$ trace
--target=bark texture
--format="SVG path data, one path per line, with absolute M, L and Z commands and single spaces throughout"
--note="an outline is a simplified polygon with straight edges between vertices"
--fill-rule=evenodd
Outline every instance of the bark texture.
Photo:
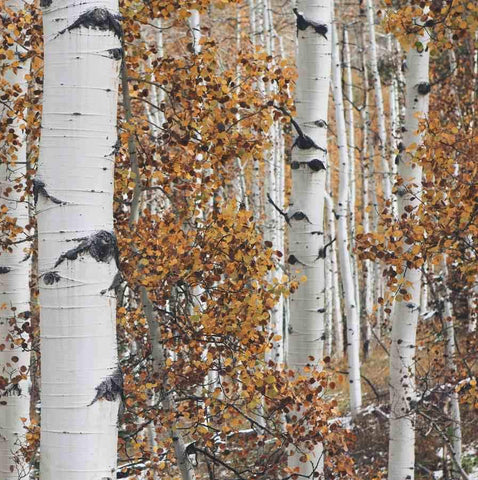
M 39 254 L 42 372 L 42 410 L 40 479 L 45 480 L 88 480 L 111 479 L 116 477 L 118 410 L 122 395 L 122 380 L 117 357 L 114 291 L 109 290 L 118 271 L 118 259 L 116 241 L 113 231 L 113 184 L 114 150 L 117 139 L 116 119 L 117 113 L 118 75 L 122 56 L 110 54 L 120 49 L 122 36 L 117 0 L 75 2 L 71 0 L 54 0 L 43 11 L 45 54 L 43 114 L 37 184 L 37 207 Z

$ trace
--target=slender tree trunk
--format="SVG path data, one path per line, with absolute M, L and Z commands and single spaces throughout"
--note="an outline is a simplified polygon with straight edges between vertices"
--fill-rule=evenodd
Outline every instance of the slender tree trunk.
M 391 200 L 392 193 L 389 162 L 387 156 L 387 142 L 385 114 L 381 81 L 378 66 L 378 60 L 375 29 L 375 10 L 374 0 L 367 0 L 367 20 L 369 29 L 370 53 L 370 57 L 371 71 L 373 80 L 375 97 L 375 104 L 377 111 L 377 120 L 379 143 L 383 180 L 383 194 L 385 203 Z
M 299 373 L 308 364 L 318 365 L 323 356 L 324 314 L 324 282 L 325 278 L 324 263 L 325 251 L 323 251 L 325 171 L 328 166 L 326 150 L 327 138 L 327 103 L 330 79 L 330 52 L 331 0 L 303 0 L 298 2 L 298 12 L 306 18 L 325 26 L 328 36 L 321 35 L 310 26 L 302 30 L 298 30 L 298 51 L 297 60 L 298 76 L 296 92 L 297 123 L 301 129 L 296 138 L 292 151 L 292 189 L 288 216 L 290 220 L 290 252 L 288 261 L 292 275 L 307 278 L 291 296 L 289 331 L 287 349 L 287 362 L 289 367 Z M 323 469 L 322 446 L 317 446 L 315 450 L 309 454 L 311 460 L 305 463 L 300 462 L 301 453 L 295 450 L 289 458 L 289 466 L 293 468 L 298 467 L 301 475 L 309 476 L 315 472 L 321 473 Z
M 454 325 L 454 317 L 452 303 L 450 297 L 451 293 L 447 286 L 448 272 L 446 257 L 444 257 L 442 263 L 442 274 L 444 285 L 444 307 L 443 316 L 445 331 L 445 365 L 449 374 L 455 374 L 457 370 L 455 362 L 456 349 Z M 451 473 L 453 480 L 458 480 L 461 478 L 460 471 L 462 464 L 462 434 L 459 395 L 454 388 L 450 394 L 450 413 L 451 425 L 449 437 L 450 437 L 450 453 L 452 457 L 451 468 Z
M 191 30 L 192 41 L 193 47 L 193 52 L 198 55 L 201 51 L 201 46 L 200 42 L 201 38 L 200 15 L 198 10 L 193 9 L 190 13 L 189 21 L 189 25 Z
M 333 325 L 335 354 L 338 358 L 342 358 L 344 354 L 344 333 L 340 294 L 339 276 L 336 244 L 334 241 L 330 248 L 330 254 L 326 257 L 329 259 L 332 278 L 331 282 L 332 292 L 332 310 L 331 314 Z M 330 241 L 336 237 L 335 222 L 335 216 L 333 206 L 333 201 L 329 194 L 326 197 L 326 202 L 328 229 Z M 328 284 L 326 288 L 330 288 Z
M 344 27 L 343 35 L 344 41 L 344 58 L 346 94 L 348 98 L 346 105 L 346 115 L 348 127 L 348 144 L 349 166 L 349 179 L 348 208 L 350 223 L 350 238 L 351 250 L 354 251 L 355 246 L 356 224 L 356 181 L 355 177 L 356 143 L 355 139 L 354 100 L 353 80 L 348 29 Z M 359 266 L 358 264 L 357 255 L 352 255 L 352 266 L 356 306 L 359 316 L 361 311 L 360 298 Z
M 19 450 L 24 438 L 24 422 L 28 422 L 30 406 L 29 381 L 27 375 L 30 364 L 30 354 L 27 347 L 28 342 L 28 327 L 23 335 L 19 334 L 17 329 L 23 330 L 28 325 L 30 316 L 30 298 L 29 279 L 31 263 L 29 249 L 31 245 L 26 236 L 25 228 L 29 222 L 29 213 L 28 200 L 26 192 L 27 148 L 26 136 L 21 128 L 21 121 L 16 116 L 8 128 L 13 130 L 16 140 L 7 139 L 6 131 L 2 132 L 0 143 L 2 155 L 0 167 L 0 186 L 1 206 L 6 216 L 14 221 L 17 231 L 2 232 L 0 258 L 0 347 L 0 378 L 2 382 L 0 389 L 1 398 L 0 407 L 0 475 L 2 480 L 15 480 L 25 477 L 28 468 Z M 29 68 L 29 61 L 21 61 L 17 71 L 10 69 L 9 61 L 3 60 L 0 65 L 2 77 L 8 87 L 19 86 L 21 95 L 25 95 L 27 91 L 27 83 L 25 77 Z M 10 109 L 15 109 L 13 97 L 0 103 L 0 121 L 3 127 Z M 23 1 L 8 1 L 6 7 L 16 11 L 22 9 Z M 15 60 L 24 52 L 12 47 Z M 22 339 L 23 345 L 16 343 Z M 9 225 L 7 220 L 3 226 Z
M 390 352 L 390 393 L 391 405 L 388 476 L 389 480 L 414 480 L 415 416 L 410 402 L 415 400 L 415 358 L 416 330 L 419 310 L 421 273 L 418 269 L 408 268 L 404 265 L 404 272 L 399 279 L 399 288 L 406 288 L 409 298 L 396 300 L 392 315 L 392 332 Z M 403 154 L 398 165 L 398 175 L 403 181 L 397 190 L 398 218 L 403 219 L 416 214 L 420 201 L 422 171 L 420 166 L 415 163 L 413 156 L 422 141 L 423 134 L 418 132 L 419 120 L 427 116 L 429 97 L 429 68 L 428 35 L 425 29 L 407 55 L 406 88 L 406 112 L 404 126 L 405 130 L 403 141 L 405 149 L 411 147 L 409 152 Z
M 352 273 L 352 260 L 349 247 L 347 202 L 348 192 L 348 165 L 349 161 L 348 154 L 343 101 L 341 67 L 338 38 L 335 24 L 334 23 L 332 37 L 332 70 L 337 136 L 337 145 L 339 153 L 339 195 L 337 205 L 338 227 L 338 249 L 342 283 L 343 287 L 347 324 L 347 351 L 349 383 L 350 406 L 353 417 L 357 414 L 361 406 L 360 353 L 360 333 L 359 314 L 355 300 L 355 291 Z
M 40 479 L 45 480 L 92 480 L 115 477 L 117 454 L 117 432 L 118 410 L 122 395 L 122 378 L 117 356 L 115 311 L 116 299 L 109 289 L 118 271 L 118 257 L 116 241 L 113 231 L 113 173 L 117 112 L 118 75 L 121 58 L 121 33 L 117 0 L 75 2 L 71 0 L 44 1 L 43 15 L 45 52 L 43 117 L 38 172 L 34 187 L 37 209 L 39 254 L 42 371 L 41 414 L 41 448 Z

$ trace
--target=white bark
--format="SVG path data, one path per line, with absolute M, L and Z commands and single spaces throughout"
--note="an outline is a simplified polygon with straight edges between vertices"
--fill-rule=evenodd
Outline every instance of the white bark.
M 353 89 L 352 64 L 350 52 L 348 29 L 344 26 L 343 36 L 344 42 L 344 56 L 345 78 L 346 93 L 348 100 L 346 103 L 346 115 L 348 131 L 349 179 L 348 183 L 349 187 L 348 196 L 348 208 L 350 223 L 350 238 L 351 250 L 353 251 L 355 247 L 356 223 L 355 213 L 356 211 L 356 198 L 355 157 L 356 153 L 355 132 L 354 109 L 353 103 L 354 101 Z M 359 269 L 357 255 L 352 255 L 352 266 L 356 306 L 359 316 L 361 311 L 360 300 Z
M 193 50 L 195 54 L 199 54 L 201 51 L 201 46 L 200 42 L 201 38 L 200 15 L 198 10 L 191 10 L 189 20 L 189 24 L 191 31 L 192 38 Z
M 29 279 L 31 261 L 26 259 L 30 245 L 26 238 L 25 226 L 29 223 L 29 211 L 25 188 L 27 166 L 26 137 L 20 128 L 20 120 L 16 116 L 10 126 L 17 138 L 15 147 L 5 137 L 0 143 L 0 147 L 7 156 L 0 166 L 0 206 L 6 207 L 6 215 L 15 221 L 21 232 L 9 239 L 19 243 L 12 243 L 7 250 L 0 250 L 0 320 L 0 374 L 8 383 L 2 392 L 0 407 L 0 476 L 2 480 L 16 480 L 25 477 L 28 468 L 18 449 L 25 435 L 23 420 L 28 423 L 30 402 L 29 385 L 26 375 L 30 365 L 30 353 L 15 342 L 21 339 L 28 343 L 28 334 L 21 336 L 11 328 L 15 326 L 21 328 L 28 320 L 30 296 Z M 18 85 L 22 94 L 26 94 L 27 86 L 25 76 L 28 72 L 29 62 L 21 62 L 16 72 L 10 69 L 8 61 L 2 61 L 0 67 L 3 79 L 9 88 Z M 5 120 L 9 109 L 13 104 L 2 102 L 0 106 L 0 119 Z M 24 3 L 16 0 L 8 2 L 6 6 L 14 10 L 20 10 Z M 24 52 L 13 47 L 16 62 L 17 55 Z M 2 244 L 7 244 L 8 239 L 3 232 Z
M 400 278 L 400 282 L 406 282 L 406 290 L 410 296 L 409 300 L 396 300 L 392 315 L 392 332 L 390 352 L 390 393 L 391 403 L 388 480 L 413 480 L 415 459 L 414 451 L 415 445 L 415 415 L 410 404 L 415 398 L 415 353 L 417 320 L 419 311 L 421 274 L 419 270 L 404 267 L 404 273 Z M 403 141 L 405 148 L 413 146 L 409 152 L 403 154 L 398 166 L 398 174 L 404 182 L 397 190 L 398 215 L 400 219 L 409 214 L 404 208 L 413 208 L 411 214 L 415 214 L 420 202 L 420 198 L 422 171 L 420 166 L 414 162 L 413 156 L 417 148 L 422 142 L 422 134 L 418 132 L 419 119 L 426 117 L 428 110 L 429 94 L 425 93 L 429 80 L 429 54 L 427 46 L 429 38 L 425 28 L 422 35 L 417 38 L 419 49 L 416 45 L 408 52 L 406 78 L 406 110 Z
M 370 127 L 369 98 L 368 92 L 369 88 L 368 77 L 368 71 L 365 50 L 365 38 L 364 29 L 362 28 L 360 39 L 361 41 L 361 60 L 364 96 L 364 100 L 361 109 L 362 135 L 362 146 L 360 158 L 362 167 L 362 227 L 365 234 L 370 233 L 370 224 L 368 207 L 370 202 L 369 197 L 370 163 L 368 158 Z M 373 265 L 370 260 L 366 259 L 362 262 L 364 285 L 364 292 L 363 297 L 364 303 L 363 307 L 364 315 L 362 320 L 363 324 L 364 338 L 370 337 L 371 329 L 370 321 L 373 315 Z
M 116 123 L 120 40 L 117 0 L 75 2 L 71 0 L 53 0 L 43 11 L 45 51 L 43 116 L 38 171 L 36 183 L 39 253 L 42 370 L 41 406 L 42 410 L 40 479 L 45 480 L 95 480 L 115 477 L 117 454 L 117 418 L 121 395 L 121 384 L 116 345 L 115 298 L 108 290 L 118 270 L 116 263 L 116 242 L 113 232 L 113 182 L 114 148 L 117 138 Z
M 450 297 L 451 293 L 447 286 L 448 269 L 445 255 L 442 262 L 442 273 L 444 285 L 444 307 L 443 316 L 445 331 L 445 366 L 450 374 L 456 373 L 457 370 L 455 362 L 456 349 L 454 325 L 454 316 L 452 304 Z M 451 424 L 449 438 L 450 436 L 450 452 L 452 457 L 451 470 L 452 478 L 457 480 L 461 478 L 460 471 L 462 464 L 462 437 L 461 420 L 459 394 L 453 389 L 450 395 L 450 416 Z
M 327 164 L 326 146 L 327 142 L 327 110 L 330 76 L 330 52 L 331 0 L 303 0 L 298 2 L 298 10 L 308 19 L 327 26 L 327 39 L 309 26 L 304 30 L 298 30 L 298 52 L 297 59 L 298 77 L 296 91 L 297 122 L 303 131 L 303 136 L 298 136 L 292 151 L 292 188 L 289 211 L 290 227 L 290 253 L 288 260 L 292 274 L 297 277 L 306 276 L 307 280 L 291 295 L 289 333 L 286 353 L 288 366 L 299 373 L 306 365 L 311 363 L 318 365 L 323 356 L 324 315 L 324 259 L 321 253 L 323 246 L 325 171 Z M 301 475 L 309 476 L 315 471 L 320 473 L 323 469 L 322 446 L 318 444 L 314 451 L 310 453 L 310 462 L 300 463 L 300 452 L 294 452 L 289 458 L 289 466 L 293 468 L 298 467 Z M 309 357 L 315 358 L 312 363 Z
M 332 278 L 331 284 L 332 290 L 332 310 L 331 314 L 333 325 L 335 354 L 338 358 L 342 358 L 344 354 L 344 344 L 343 325 L 339 279 L 336 242 L 334 242 L 330 248 L 330 254 L 326 257 L 329 259 Z M 330 239 L 336 238 L 335 219 L 335 215 L 333 209 L 333 202 L 329 194 L 326 197 L 326 202 L 328 229 Z M 328 290 L 330 288 L 328 284 L 327 286 Z
M 348 230 L 348 213 L 347 209 L 348 201 L 348 167 L 349 161 L 348 154 L 343 101 L 341 67 L 338 38 L 335 24 L 334 23 L 332 37 L 332 67 L 333 89 L 337 135 L 337 146 L 339 154 L 339 193 L 337 205 L 338 227 L 338 245 L 339 259 L 344 296 L 347 326 L 347 351 L 349 384 L 350 406 L 353 417 L 357 414 L 361 406 L 360 353 L 360 335 L 359 314 L 355 300 L 355 291 L 352 273 L 352 260 L 349 247 Z
M 374 16 L 375 12 L 374 0 L 367 0 L 367 19 L 369 30 L 370 52 L 370 59 L 371 71 L 373 80 L 375 97 L 375 104 L 377 111 L 377 121 L 380 151 L 383 179 L 383 195 L 385 201 L 391 201 L 391 194 L 392 190 L 391 186 L 390 167 L 387 155 L 387 142 L 384 106 L 381 82 L 378 66 L 378 59 L 376 38 L 375 29 L 375 20 Z

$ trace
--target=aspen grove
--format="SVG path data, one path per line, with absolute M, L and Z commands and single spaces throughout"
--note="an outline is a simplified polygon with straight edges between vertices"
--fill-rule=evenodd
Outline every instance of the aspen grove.
M 0 0 L 0 480 L 297 480 L 301 479 L 478 480 L 478 3 L 471 0 Z

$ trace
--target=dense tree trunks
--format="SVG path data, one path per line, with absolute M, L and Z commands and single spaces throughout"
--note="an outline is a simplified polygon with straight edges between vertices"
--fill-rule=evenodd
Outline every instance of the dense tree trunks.
M 339 190 L 336 214 L 338 218 L 338 229 L 337 234 L 339 259 L 341 276 L 343 288 L 346 315 L 348 372 L 349 382 L 350 407 L 353 417 L 357 414 L 362 404 L 360 373 L 360 331 L 359 314 L 355 299 L 355 289 L 352 272 L 352 259 L 349 246 L 348 205 L 349 164 L 343 100 L 341 66 L 338 38 L 336 28 L 334 23 L 332 38 L 332 67 L 333 89 L 337 135 L 337 144 L 339 155 Z
M 113 230 L 113 168 L 117 133 L 116 129 L 118 74 L 121 58 L 121 28 L 119 22 L 118 3 L 114 0 L 75 2 L 71 0 L 44 1 L 43 17 L 45 50 L 43 115 L 38 172 L 34 187 L 37 205 L 39 256 L 42 370 L 41 404 L 42 408 L 40 476 L 42 480 L 95 480 L 115 477 L 117 454 L 117 432 L 118 410 L 122 395 L 122 381 L 117 358 L 114 291 L 109 290 L 118 271 L 117 245 Z
M 415 415 L 412 403 L 415 398 L 415 364 L 416 330 L 419 311 L 421 271 L 403 265 L 403 273 L 399 278 L 399 288 L 403 285 L 409 297 L 397 299 L 392 312 L 392 329 L 390 353 L 390 399 L 391 403 L 388 480 L 413 480 L 415 461 Z M 425 28 L 407 55 L 406 88 L 406 110 L 403 141 L 405 148 L 409 150 L 401 156 L 398 166 L 398 173 L 400 184 L 397 189 L 398 220 L 405 220 L 416 214 L 420 201 L 422 170 L 413 157 L 423 138 L 423 132 L 419 132 L 419 121 L 427 116 L 429 99 L 429 54 L 427 46 L 429 38 Z
M 27 347 L 28 339 L 28 331 L 22 334 L 18 333 L 29 323 L 30 313 L 30 297 L 29 278 L 31 262 L 26 227 L 29 222 L 28 198 L 26 194 L 27 148 L 25 135 L 20 128 L 22 122 L 17 118 L 10 124 L 14 137 L 9 139 L 3 131 L 0 145 L 2 160 L 0 167 L 0 191 L 2 212 L 6 215 L 4 226 L 8 224 L 8 218 L 15 223 L 15 229 L 2 231 L 0 258 L 0 374 L 2 380 L 0 410 L 0 479 L 5 480 L 14 480 L 25 477 L 28 466 L 24 462 L 19 449 L 25 438 L 24 422 L 28 422 L 30 405 L 29 385 L 27 374 L 30 364 L 30 354 Z M 21 96 L 27 92 L 27 83 L 25 77 L 29 68 L 29 62 L 24 60 L 16 71 L 11 68 L 11 62 L 3 59 L 0 63 L 0 74 L 5 93 L 17 84 Z M 5 122 L 10 109 L 14 109 L 15 98 L 10 98 L 7 102 L 2 101 L 0 105 L 0 122 Z M 23 7 L 23 1 L 9 1 L 6 6 L 16 11 Z M 15 60 L 22 51 L 13 46 Z
M 330 307 L 331 311 L 331 317 L 333 333 L 333 339 L 334 355 L 340 358 L 344 356 L 344 333 L 342 313 L 340 288 L 339 281 L 339 269 L 338 264 L 336 242 L 331 244 L 329 255 L 327 257 L 330 266 L 331 280 L 330 287 L 327 283 L 327 289 L 331 289 L 331 296 L 332 303 Z M 327 224 L 328 224 L 329 241 L 336 238 L 335 217 L 333 201 L 329 194 L 326 198 Z
M 306 279 L 291 296 L 288 340 L 286 353 L 288 366 L 298 372 L 311 362 L 317 366 L 323 357 L 324 317 L 324 286 L 325 276 L 324 259 L 327 252 L 324 248 L 324 197 L 327 162 L 327 103 L 330 79 L 331 0 L 303 0 L 298 2 L 298 24 L 298 47 L 297 62 L 298 76 L 296 92 L 297 123 L 299 127 L 292 151 L 292 188 L 288 216 L 290 224 L 289 239 L 290 248 L 288 261 L 292 275 L 300 278 L 305 275 Z M 306 464 L 299 461 L 301 453 L 295 452 L 289 459 L 289 467 L 298 467 L 301 475 L 311 475 L 313 471 L 322 471 L 322 448 L 317 447 Z M 323 26 L 321 35 L 307 21 L 312 21 Z M 300 18 L 306 19 L 305 24 L 300 22 Z
M 375 10 L 374 0 L 367 0 L 366 6 L 369 31 L 370 51 L 370 63 L 375 95 L 375 105 L 377 112 L 377 122 L 381 163 L 383 179 L 383 195 L 385 201 L 390 201 L 392 193 L 389 162 L 387 156 L 387 143 L 386 126 L 384 105 L 381 81 L 378 66 L 378 59 L 376 38 L 375 29 Z
M 353 252 L 355 248 L 356 226 L 356 174 L 355 170 L 356 150 L 355 131 L 354 108 L 354 89 L 352 71 L 352 62 L 350 52 L 349 35 L 348 30 L 344 25 L 343 35 L 344 47 L 343 45 L 344 57 L 345 79 L 344 85 L 346 88 L 346 97 L 348 101 L 345 103 L 347 128 L 349 167 L 348 209 L 350 226 L 349 231 L 351 249 Z M 361 309 L 360 300 L 359 263 L 356 255 L 352 255 L 352 264 L 354 287 L 357 310 L 360 316 Z

